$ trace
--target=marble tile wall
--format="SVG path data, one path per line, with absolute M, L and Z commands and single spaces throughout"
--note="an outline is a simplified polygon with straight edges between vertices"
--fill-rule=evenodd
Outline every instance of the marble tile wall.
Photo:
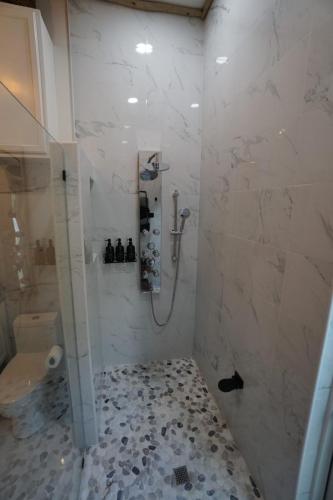
M 197 236 L 201 139 L 200 107 L 191 108 L 192 103 L 201 104 L 202 77 L 202 26 L 201 21 L 174 16 L 145 13 L 112 5 L 101 1 L 77 0 L 71 2 L 70 17 L 72 64 L 73 69 L 76 133 L 80 146 L 96 169 L 95 183 L 92 192 L 94 239 L 93 245 L 98 256 L 98 292 L 100 305 L 99 314 L 104 365 L 138 362 L 191 355 L 193 343 L 197 254 Z M 182 247 L 182 260 L 176 307 L 169 326 L 161 329 L 153 325 L 148 296 L 140 293 L 138 264 L 105 266 L 102 261 L 106 238 L 133 238 L 137 246 L 138 240 L 137 159 L 139 150 L 162 150 L 163 160 L 171 165 L 171 170 L 163 174 L 163 233 L 162 256 L 163 263 L 162 292 L 156 301 L 161 319 L 165 318 L 170 301 L 174 267 L 171 261 L 172 242 L 167 229 L 172 222 L 172 193 L 174 189 L 180 190 L 179 204 L 190 207 L 192 214 L 186 226 Z M 137 43 L 151 43 L 154 53 L 142 55 L 135 51 Z M 138 97 L 138 103 L 130 104 L 126 101 L 131 97 Z
M 89 446 L 97 442 L 98 434 L 98 425 L 96 413 L 93 365 L 93 351 L 91 347 L 90 323 L 90 314 L 93 304 L 88 307 L 87 267 L 85 263 L 84 236 L 84 223 L 81 182 L 85 180 L 80 174 L 80 156 L 78 147 L 76 143 L 63 144 L 66 174 L 66 185 L 61 178 L 62 171 L 54 181 L 61 192 L 65 188 L 58 185 L 62 182 L 65 186 L 66 205 L 59 204 L 60 211 L 57 215 L 59 222 L 59 230 L 68 231 L 69 254 L 64 252 L 64 262 L 58 263 L 63 271 L 62 278 L 62 287 L 61 299 L 68 323 L 68 329 L 75 329 L 68 338 L 66 349 L 68 369 L 73 378 L 73 385 L 77 390 L 71 390 L 72 405 L 75 409 L 76 416 L 74 420 L 78 427 L 81 419 L 82 437 L 81 446 Z M 61 234 L 64 248 L 65 244 L 66 233 Z M 71 273 L 68 279 L 68 263 Z M 64 221 L 60 221 L 63 215 Z
M 299 465 L 331 297 L 333 266 L 333 141 L 333 30 L 333 3 L 325 0 L 251 0 L 245 3 L 240 0 L 217 0 L 213 4 L 205 25 L 203 144 L 200 197 L 197 314 L 195 341 L 195 355 L 230 425 L 232 433 L 264 495 L 269 500 L 294 500 Z M 245 380 L 245 391 L 226 394 L 217 391 L 217 380 L 231 375 L 236 368 Z M 228 58 L 225 64 L 216 63 L 218 57 Z
M 92 365 L 94 376 L 98 375 L 102 370 L 102 362 L 101 343 L 99 323 L 99 305 L 97 273 L 97 254 L 94 248 L 94 240 L 92 210 L 92 192 L 94 185 L 94 167 L 79 147 L 79 162 L 80 174 L 81 196 L 83 222 L 84 252 L 84 257 L 86 277 L 88 317 L 89 325 L 90 344 L 92 361 Z

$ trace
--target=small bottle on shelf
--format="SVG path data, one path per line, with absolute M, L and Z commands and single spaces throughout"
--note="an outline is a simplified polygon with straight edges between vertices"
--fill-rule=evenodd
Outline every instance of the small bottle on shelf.
M 124 247 L 121 243 L 121 239 L 119 237 L 117 240 L 118 243 L 115 249 L 115 257 L 117 262 L 124 262 L 125 258 L 125 252 Z
M 54 265 L 56 264 L 55 253 L 55 248 L 54 248 L 52 239 L 49 239 L 49 244 L 46 250 L 46 256 L 45 263 L 49 265 Z
M 104 263 L 106 264 L 113 263 L 114 261 L 114 249 L 111 243 L 111 239 L 109 237 L 106 241 L 108 242 L 106 246 L 104 257 Z
M 126 261 L 129 262 L 135 262 L 136 260 L 136 255 L 135 246 L 133 245 L 132 238 L 129 238 L 129 242 L 127 246 L 126 253 Z
M 45 255 L 43 247 L 40 244 L 40 240 L 36 240 L 36 244 L 34 252 L 34 257 L 35 265 L 44 265 L 45 263 Z

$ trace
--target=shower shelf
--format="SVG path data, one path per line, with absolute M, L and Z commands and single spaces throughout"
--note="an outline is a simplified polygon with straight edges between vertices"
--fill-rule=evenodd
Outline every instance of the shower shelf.
M 129 264 L 137 262 L 137 259 L 129 261 L 127 261 L 125 260 L 121 262 L 122 261 L 117 261 L 106 263 L 104 262 L 105 265 L 122 264 Z

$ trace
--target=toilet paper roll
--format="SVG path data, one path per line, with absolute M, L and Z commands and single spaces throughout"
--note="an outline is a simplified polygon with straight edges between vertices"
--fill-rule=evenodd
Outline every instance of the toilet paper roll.
M 62 346 L 54 345 L 49 352 L 47 356 L 45 364 L 47 369 L 52 369 L 58 367 L 62 359 L 63 355 L 63 350 Z

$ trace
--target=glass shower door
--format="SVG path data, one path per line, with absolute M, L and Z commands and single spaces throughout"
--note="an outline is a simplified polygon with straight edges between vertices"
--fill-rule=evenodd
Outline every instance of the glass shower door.
M 64 157 L 62 148 L 4 86 L 0 86 L 0 341 L 0 499 L 78 499 L 82 458 L 80 446 L 83 441 L 82 435 L 81 406 L 72 292 L 67 220 L 66 183 L 63 179 Z

